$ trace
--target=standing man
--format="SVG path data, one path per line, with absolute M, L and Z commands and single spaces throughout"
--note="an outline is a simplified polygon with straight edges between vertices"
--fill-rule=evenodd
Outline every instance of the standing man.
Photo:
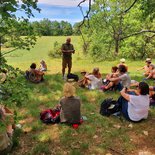
M 63 56 L 62 59 L 62 75 L 64 79 L 65 71 L 65 69 L 68 65 L 68 74 L 70 74 L 72 66 L 72 52 L 74 55 L 75 51 L 73 45 L 71 43 L 71 38 L 67 38 L 66 41 L 66 43 L 62 44 L 62 48 L 61 48 Z

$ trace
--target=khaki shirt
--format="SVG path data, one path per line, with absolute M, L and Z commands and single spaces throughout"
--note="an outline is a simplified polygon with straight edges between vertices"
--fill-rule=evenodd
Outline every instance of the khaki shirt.
M 74 52 L 74 46 L 72 44 L 68 44 L 64 43 L 63 45 L 62 43 L 62 47 L 61 50 L 67 50 L 65 51 L 69 50 L 73 50 Z M 71 58 L 72 56 L 72 52 L 63 52 L 63 58 Z

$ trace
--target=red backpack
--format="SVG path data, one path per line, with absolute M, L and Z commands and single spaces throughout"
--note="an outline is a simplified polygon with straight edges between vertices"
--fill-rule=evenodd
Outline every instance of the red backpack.
M 42 111 L 40 114 L 40 120 L 44 123 L 49 124 L 50 123 L 54 124 L 55 123 L 59 123 L 60 121 L 60 110 L 58 109 L 52 109 L 54 110 L 50 109 L 49 109 Z

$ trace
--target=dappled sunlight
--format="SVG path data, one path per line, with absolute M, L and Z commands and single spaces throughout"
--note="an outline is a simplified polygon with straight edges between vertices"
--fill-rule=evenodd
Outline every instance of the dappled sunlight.
M 50 125 L 46 126 L 46 129 L 41 132 L 38 137 L 38 140 L 42 142 L 46 142 L 50 140 L 50 141 L 55 142 L 59 142 L 60 140 L 60 133 L 62 132 L 59 128 L 59 124 L 53 124 L 55 125 Z

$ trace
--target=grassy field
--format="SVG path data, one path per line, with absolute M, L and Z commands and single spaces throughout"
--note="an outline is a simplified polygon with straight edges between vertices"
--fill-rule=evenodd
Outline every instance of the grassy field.
M 120 92 L 100 92 L 97 90 L 91 91 L 77 87 L 77 94 L 81 99 L 82 103 L 81 107 L 82 115 L 87 117 L 88 119 L 76 130 L 69 126 L 60 124 L 50 125 L 45 125 L 40 122 L 39 118 L 39 114 L 42 110 L 55 107 L 62 95 L 62 89 L 64 82 L 61 77 L 61 59 L 53 59 L 48 57 L 48 52 L 51 48 L 53 43 L 57 40 L 61 43 L 65 42 L 66 37 L 43 37 L 38 39 L 36 46 L 30 51 L 17 51 L 7 57 L 8 63 L 25 71 L 33 61 L 39 65 L 40 60 L 44 59 L 47 63 L 48 67 L 48 71 L 45 77 L 45 83 L 36 84 L 28 83 L 22 76 L 21 79 L 27 86 L 30 90 L 29 94 L 30 98 L 25 106 L 19 109 L 19 122 L 22 126 L 22 131 L 19 138 L 19 144 L 12 152 L 13 155 L 46 155 L 50 154 L 55 155 L 85 155 L 89 154 L 94 155 L 141 155 L 145 152 L 155 153 L 155 134 L 154 129 L 155 125 L 155 109 L 151 107 L 148 119 L 140 123 L 134 123 L 128 122 L 121 117 L 119 118 L 114 116 L 104 117 L 99 114 L 100 104 L 105 98 L 112 97 L 117 100 Z M 109 73 L 111 66 L 118 64 L 119 60 L 98 62 L 94 61 L 87 56 L 83 56 L 81 51 L 80 37 L 72 37 L 72 42 L 76 48 L 76 53 L 73 57 L 73 67 L 72 72 L 79 74 L 80 70 L 84 69 L 90 72 L 95 67 L 99 67 L 104 78 L 106 73 Z M 128 65 L 131 78 L 140 81 L 142 80 L 142 71 L 137 73 L 136 69 L 144 65 L 144 61 L 135 61 L 135 62 L 127 60 Z M 149 84 L 154 84 L 154 81 L 148 80 Z

